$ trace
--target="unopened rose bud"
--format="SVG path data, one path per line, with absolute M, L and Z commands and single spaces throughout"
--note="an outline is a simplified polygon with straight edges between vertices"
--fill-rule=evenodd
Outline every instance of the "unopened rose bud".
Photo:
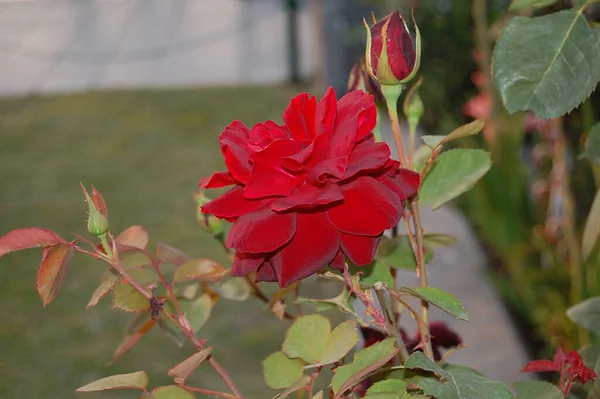
M 105 203 L 100 193 L 92 186 L 92 197 L 88 194 L 84 186 L 82 184 L 82 188 L 87 204 L 88 202 L 88 219 L 87 224 L 88 232 L 96 237 L 104 235 L 109 229 L 108 215 Z
M 365 20 L 367 31 L 366 64 L 369 72 L 380 84 L 393 86 L 405 83 L 412 79 L 418 71 L 420 60 L 421 39 L 419 30 L 415 23 L 416 35 L 416 43 L 412 38 L 405 22 L 397 10 L 376 23 L 370 28 Z

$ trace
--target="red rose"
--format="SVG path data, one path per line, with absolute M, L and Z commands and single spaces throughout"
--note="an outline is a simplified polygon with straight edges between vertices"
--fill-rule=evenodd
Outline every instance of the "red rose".
M 201 207 L 201 211 L 234 222 L 225 244 L 236 251 L 231 272 L 232 276 L 243 276 L 257 269 L 257 281 L 277 281 L 283 287 L 315 273 L 328 264 L 337 268 L 342 268 L 345 254 L 353 264 L 364 265 L 371 263 L 382 233 L 399 222 L 403 209 L 403 200 L 416 193 L 420 182 L 418 173 L 401 168 L 399 162 L 390 159 L 390 150 L 387 144 L 375 142 L 372 133 L 377 117 L 373 97 L 361 91 L 353 91 L 338 101 L 331 87 L 318 104 L 316 98 L 303 93 L 293 99 L 283 115 L 284 125 L 279 125 L 272 121 L 260 123 L 249 129 L 242 122 L 234 121 L 218 138 L 228 171 L 215 173 L 212 177 L 201 181 L 199 185 L 212 188 L 234 185 L 229 191 Z
M 416 44 L 413 40 L 405 22 L 397 10 L 376 23 L 371 28 L 365 23 L 367 30 L 366 62 L 370 74 L 382 85 L 396 85 L 407 82 L 415 75 L 419 67 L 420 55 L 420 35 L 417 27 Z

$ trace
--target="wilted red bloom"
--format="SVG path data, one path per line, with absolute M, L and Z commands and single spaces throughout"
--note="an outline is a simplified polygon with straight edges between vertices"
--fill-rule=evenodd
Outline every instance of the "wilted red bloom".
M 219 138 L 228 171 L 215 173 L 211 178 L 202 180 L 199 185 L 212 188 L 234 185 L 231 189 L 216 199 L 203 205 L 201 210 L 234 223 L 226 241 L 227 246 L 236 250 L 231 272 L 232 276 L 242 276 L 257 270 L 257 281 L 277 281 L 283 287 L 315 273 L 328 264 L 337 268 L 343 268 L 344 254 L 355 265 L 371 264 L 382 233 L 399 222 L 405 199 L 415 194 L 420 182 L 419 174 L 400 167 L 399 162 L 390 159 L 390 149 L 386 143 L 375 143 L 372 131 L 376 124 L 377 111 L 372 96 L 360 91 L 351 92 L 338 101 L 331 87 L 319 102 L 304 92 L 293 99 L 283 115 L 284 125 L 279 125 L 272 121 L 260 123 L 250 129 L 237 120 L 226 128 Z
M 561 347 L 558 347 L 552 361 L 543 359 L 531 361 L 523 368 L 522 372 L 560 372 L 560 385 L 566 398 L 568 395 L 573 381 L 577 380 L 583 384 L 597 378 L 596 372 L 586 366 L 578 352 L 572 350 L 566 357 Z
M 366 61 L 369 72 L 380 84 L 389 85 L 396 85 L 407 81 L 414 76 L 419 67 L 420 49 L 420 35 L 417 27 L 417 39 L 415 44 L 405 22 L 397 10 L 370 27 L 365 23 L 367 30 L 367 38 Z
M 356 90 L 362 90 L 373 95 L 376 105 L 380 107 L 385 107 L 385 100 L 379 84 L 368 72 L 364 59 L 359 64 L 355 64 L 350 73 L 347 89 L 347 93 Z

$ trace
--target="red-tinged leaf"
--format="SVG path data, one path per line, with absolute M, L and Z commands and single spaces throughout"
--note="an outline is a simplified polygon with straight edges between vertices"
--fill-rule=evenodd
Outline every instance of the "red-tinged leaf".
M 144 228 L 140 226 L 135 225 L 131 226 L 122 232 L 115 240 L 118 245 L 126 247 L 131 247 L 144 250 L 148 244 L 150 239 L 149 234 Z
M 525 366 L 521 372 L 549 372 L 560 371 L 559 366 L 553 362 L 549 360 L 541 359 L 543 360 L 537 360 L 531 361 Z
M 123 340 L 116 350 L 112 358 L 111 362 L 115 362 L 119 358 L 128 350 L 137 344 L 145 334 L 151 330 L 158 322 L 149 318 L 147 314 L 143 314 L 136 317 L 128 328 L 125 336 Z
M 103 297 L 111 291 L 119 279 L 119 275 L 109 269 L 107 269 L 103 274 L 101 278 L 101 282 L 92 295 L 90 300 L 87 305 L 87 308 L 91 307 L 96 306 Z
M 147 386 L 149 381 L 147 374 L 142 371 L 132 373 L 115 375 L 97 380 L 77 389 L 76 392 L 93 392 L 120 389 L 140 389 L 144 390 Z
M 161 243 L 157 243 L 155 246 L 155 250 L 156 256 L 161 262 L 173 264 L 177 266 L 180 266 L 190 260 L 191 258 L 187 255 L 181 251 L 167 244 Z
M 0 257 L 7 253 L 29 248 L 43 247 L 67 242 L 55 233 L 49 230 L 41 228 L 23 228 L 21 229 L 13 230 L 0 238 Z
M 70 262 L 74 252 L 74 245 L 67 243 L 63 243 L 44 248 L 42 262 L 38 271 L 37 280 L 37 289 L 44 306 L 53 301 L 56 297 L 68 273 Z
M 210 347 L 203 350 L 192 355 L 182 362 L 173 367 L 168 371 L 168 375 L 174 377 L 174 382 L 179 385 L 183 384 L 185 381 L 198 366 L 209 356 L 211 351 L 213 347 Z
M 98 211 L 106 218 L 108 218 L 107 208 L 104 200 L 101 194 L 97 191 L 93 185 L 92 184 L 92 188 L 91 199 L 95 206 Z

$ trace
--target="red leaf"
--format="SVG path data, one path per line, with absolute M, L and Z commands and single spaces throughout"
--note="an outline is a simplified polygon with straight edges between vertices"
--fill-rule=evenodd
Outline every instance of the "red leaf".
M 92 184 L 92 189 L 91 198 L 93 203 L 98 211 L 106 218 L 108 218 L 107 208 L 104 200 L 101 194 L 97 191 L 93 185 Z
M 23 228 L 21 229 L 13 230 L 0 238 L 0 257 L 10 252 L 29 248 L 50 246 L 62 243 L 66 243 L 67 242 L 55 233 L 49 230 L 41 228 Z
M 547 372 L 560 371 L 558 365 L 551 361 L 543 359 L 544 360 L 537 360 L 531 361 L 525 366 L 521 372 Z
M 70 262 L 74 252 L 74 245 L 67 243 L 61 243 L 49 247 L 45 247 L 43 251 L 43 257 L 42 262 L 38 271 L 37 280 L 37 290 L 42 300 L 44 306 L 53 301 L 56 297 L 68 273 Z
M 118 245 L 126 247 L 131 247 L 139 249 L 145 249 L 149 242 L 150 237 L 148 232 L 144 228 L 140 226 L 135 225 L 131 226 L 122 232 L 115 240 Z

